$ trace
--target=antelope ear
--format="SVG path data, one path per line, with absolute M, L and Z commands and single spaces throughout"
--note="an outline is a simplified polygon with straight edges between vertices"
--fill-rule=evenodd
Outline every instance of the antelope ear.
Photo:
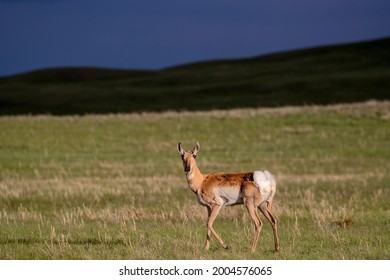
M 193 148 L 192 153 L 195 157 L 197 153 L 200 149 L 200 145 L 198 141 L 196 141 L 194 149 Z
M 179 153 L 183 155 L 184 153 L 184 149 L 182 147 L 180 141 L 177 145 L 177 149 Z

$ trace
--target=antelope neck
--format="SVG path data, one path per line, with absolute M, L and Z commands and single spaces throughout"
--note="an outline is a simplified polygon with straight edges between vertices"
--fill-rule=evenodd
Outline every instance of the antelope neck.
M 198 189 L 201 185 L 203 180 L 203 176 L 196 164 L 194 164 L 191 168 L 190 172 L 186 173 L 187 180 L 189 188 L 194 192 L 197 192 Z

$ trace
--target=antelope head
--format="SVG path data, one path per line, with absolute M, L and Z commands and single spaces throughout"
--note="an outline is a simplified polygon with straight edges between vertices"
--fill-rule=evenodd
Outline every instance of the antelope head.
M 178 151 L 181 155 L 181 156 L 183 163 L 184 171 L 187 177 L 192 173 L 194 165 L 195 167 L 196 165 L 196 155 L 200 148 L 200 144 L 197 142 L 196 141 L 195 146 L 191 151 L 187 151 L 182 148 L 180 141 L 177 146 Z

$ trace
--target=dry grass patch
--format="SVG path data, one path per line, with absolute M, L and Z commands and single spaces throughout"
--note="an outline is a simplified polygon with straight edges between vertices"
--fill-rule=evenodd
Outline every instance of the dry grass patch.
M 217 111 L 205 112 L 169 112 L 158 114 L 124 114 L 101 116 L 56 117 L 48 116 L 0 117 L 0 227 L 0 259 L 272 259 L 368 259 L 389 258 L 390 198 L 388 113 L 390 109 L 390 102 L 371 101 L 359 104 Z M 229 172 L 267 169 L 276 175 L 278 185 L 274 203 L 274 211 L 279 220 L 281 252 L 277 254 L 272 253 L 272 231 L 265 219 L 258 250 L 253 254 L 248 253 L 253 234 L 253 225 L 243 206 L 224 207 L 215 223 L 216 229 L 231 246 L 231 250 L 223 251 L 216 245 L 207 252 L 203 250 L 205 236 L 207 211 L 197 203 L 194 194 L 187 188 L 180 159 L 175 147 L 178 141 L 191 145 L 198 139 L 202 147 L 198 157 L 199 168 L 204 172 L 222 171 Z

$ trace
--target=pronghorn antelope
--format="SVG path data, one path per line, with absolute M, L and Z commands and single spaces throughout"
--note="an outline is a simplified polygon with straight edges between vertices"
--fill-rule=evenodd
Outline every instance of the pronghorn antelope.
M 277 221 L 271 211 L 272 202 L 276 189 L 276 182 L 274 177 L 267 171 L 257 171 L 245 173 L 235 173 L 231 174 L 223 173 L 214 173 L 202 174 L 196 163 L 196 156 L 200 148 L 200 144 L 197 141 L 193 150 L 187 151 L 182 148 L 181 143 L 178 143 L 177 148 L 182 158 L 184 170 L 189 188 L 196 194 L 198 203 L 207 207 L 208 212 L 207 231 L 207 235 L 205 248 L 209 250 L 211 234 L 212 233 L 223 248 L 227 249 L 228 245 L 223 241 L 213 228 L 213 223 L 219 212 L 223 206 L 231 206 L 241 204 L 245 205 L 255 225 L 255 232 L 251 248 L 252 252 L 255 251 L 257 243 L 262 227 L 262 222 L 257 212 L 257 207 L 262 212 L 273 228 L 275 251 L 279 251 L 279 243 L 277 229 Z

